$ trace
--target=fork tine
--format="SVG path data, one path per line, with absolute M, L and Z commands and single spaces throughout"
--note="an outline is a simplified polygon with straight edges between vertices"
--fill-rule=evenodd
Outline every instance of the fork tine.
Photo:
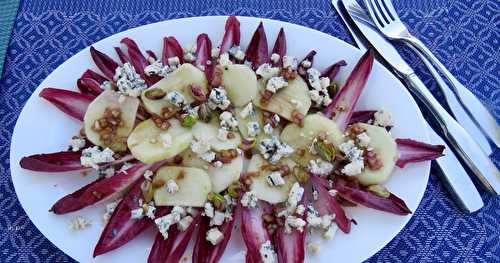
M 388 11 L 386 6 L 385 3 L 387 1 L 383 0 L 376 0 L 378 4 L 378 8 L 379 8 L 381 13 L 383 13 L 385 19 L 388 24 L 392 22 L 394 19 L 389 15 L 389 11 Z
M 381 18 L 381 17 L 378 16 L 377 12 L 378 12 L 372 4 L 371 0 L 364 0 L 365 4 L 372 19 L 377 28 L 382 31 L 385 25 Z
M 385 4 L 386 9 L 393 21 L 396 21 L 400 20 L 399 16 L 395 9 L 391 0 L 383 0 L 384 6 Z

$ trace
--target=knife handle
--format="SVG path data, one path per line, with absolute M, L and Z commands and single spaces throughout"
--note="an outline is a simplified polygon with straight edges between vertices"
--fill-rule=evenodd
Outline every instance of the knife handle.
M 405 79 L 408 83 L 411 89 L 419 99 L 423 102 L 425 106 L 434 117 L 439 125 L 440 129 L 457 154 L 472 172 L 485 189 L 497 195 L 500 195 L 500 173 L 496 167 L 486 154 L 482 151 L 480 147 L 470 136 L 450 115 L 440 104 L 416 75 L 413 73 L 406 76 Z

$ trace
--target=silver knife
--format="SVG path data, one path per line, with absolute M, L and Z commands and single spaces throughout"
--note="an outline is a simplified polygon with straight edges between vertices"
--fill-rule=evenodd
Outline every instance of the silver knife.
M 438 144 L 445 145 L 445 155 L 435 161 L 439 169 L 440 174 L 444 181 L 448 189 L 452 194 L 456 202 L 461 208 L 470 213 L 478 210 L 485 205 L 484 204 L 477 190 L 466 172 L 453 153 L 449 149 L 449 147 L 439 135 L 427 124 L 430 134 L 430 139 L 433 144 Z M 362 51 L 366 50 L 366 45 L 358 35 L 360 33 L 353 30 L 353 23 L 342 4 L 341 0 L 332 0 L 333 5 L 354 39 L 358 46 Z
M 408 85 L 409 90 L 420 99 L 428 111 L 432 114 L 440 129 L 457 154 L 464 162 L 485 189 L 495 194 L 500 194 L 500 174 L 497 168 L 476 142 L 471 137 L 441 105 L 430 92 L 414 72 L 412 68 L 405 62 L 394 47 L 376 31 L 369 26 L 358 20 L 354 17 L 350 16 L 357 27 L 365 37 L 390 66 Z M 359 7 L 358 3 L 354 0 L 343 0 L 342 2 L 348 13 L 351 6 Z

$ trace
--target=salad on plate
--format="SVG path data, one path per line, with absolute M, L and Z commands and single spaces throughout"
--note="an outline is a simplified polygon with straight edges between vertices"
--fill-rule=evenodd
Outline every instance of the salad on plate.
M 237 17 L 231 16 L 226 20 L 225 31 L 219 46 L 213 45 L 207 34 L 199 34 L 194 45 L 183 48 L 174 36 L 164 37 L 161 57 L 150 50 L 143 52 L 135 41 L 129 38 L 121 39 L 122 47 L 115 47 L 119 62 L 91 46 L 90 53 L 100 72 L 87 69 L 77 81 L 78 92 L 54 88 L 44 88 L 39 95 L 68 115 L 82 122 L 82 128 L 78 134 L 72 136 L 67 150 L 26 156 L 19 161 L 22 168 L 39 172 L 99 173 L 98 179 L 58 200 L 49 210 L 55 214 L 66 214 L 103 202 L 107 203 L 103 219 L 106 223 L 93 252 L 94 257 L 119 248 L 150 227 L 157 231 L 147 262 L 180 262 L 191 239 L 195 237 L 192 262 L 218 262 L 231 238 L 236 219 L 241 220 L 240 228 L 246 248 L 246 262 L 303 262 L 306 248 L 314 252 L 320 251 L 317 244 L 304 242 L 307 234 L 319 234 L 326 239 L 332 239 L 338 230 L 348 234 L 356 221 L 343 211 L 346 206 L 361 206 L 403 216 L 411 213 L 405 202 L 383 186 L 396 166 L 402 168 L 408 163 L 432 160 L 442 155 L 444 146 L 432 145 L 407 138 L 393 138 L 390 131 L 394 124 L 390 112 L 383 109 L 353 111 L 373 68 L 374 54 L 370 49 L 361 57 L 344 83 L 336 83 L 336 75 L 346 65 L 346 61 L 337 61 L 322 70 L 314 66 L 315 50 L 300 59 L 288 55 L 285 31 L 281 29 L 270 51 L 264 26 L 260 23 L 245 50 L 240 42 L 240 25 Z M 83 217 L 73 223 L 75 228 L 84 227 L 86 223 Z

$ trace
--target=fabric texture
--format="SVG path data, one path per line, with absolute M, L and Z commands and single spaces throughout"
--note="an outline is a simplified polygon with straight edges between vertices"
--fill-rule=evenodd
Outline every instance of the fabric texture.
M 9 40 L 19 4 L 20 0 L 1 0 L 0 3 L 0 62 L 0 74 L 1 74 L 3 67 L 4 62 L 5 54 Z
M 141 25 L 168 19 L 195 16 L 220 15 L 239 15 L 271 18 L 303 25 L 325 32 L 353 44 L 346 29 L 327 0 L 239 1 L 205 1 L 185 0 L 181 1 L 57 0 L 26 0 L 21 3 L 7 51 L 5 69 L 0 81 L 0 238 L 0 262 L 75 262 L 71 258 L 56 248 L 34 227 L 17 200 L 12 184 L 9 168 L 9 147 L 13 128 L 23 105 L 42 80 L 64 61 L 80 50 L 97 41 L 118 32 Z M 500 2 L 496 0 L 419 0 L 395 0 L 396 9 L 414 34 L 424 41 L 465 86 L 471 89 L 498 119 L 500 115 L 500 55 L 499 51 L 500 27 Z M 472 215 L 462 213 L 455 205 L 437 176 L 433 172 L 423 199 L 411 220 L 401 233 L 384 248 L 371 258 L 367 262 L 500 262 L 500 198 L 482 192 L 486 207 Z M 424 81 L 442 102 L 442 95 L 436 90 L 436 84 L 415 55 L 408 51 L 403 51 L 405 55 Z M 492 158 L 499 165 L 500 154 L 497 148 Z M 0 1 L 3 10 L 5 1 Z

